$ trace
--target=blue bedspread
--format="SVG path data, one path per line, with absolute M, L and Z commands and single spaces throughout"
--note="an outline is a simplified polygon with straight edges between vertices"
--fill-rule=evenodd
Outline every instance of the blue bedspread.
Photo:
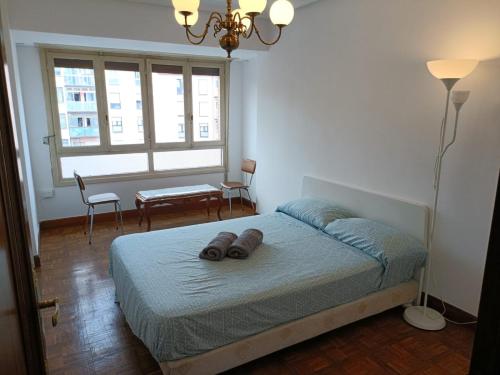
M 117 299 L 134 334 L 142 340 L 156 359 L 161 362 L 196 355 L 258 333 L 276 326 L 359 298 L 379 289 L 385 270 L 377 260 L 359 250 L 338 241 L 312 227 L 282 213 L 264 215 L 151 232 L 123 236 L 116 239 L 110 248 L 110 270 L 116 286 Z M 199 251 L 220 231 L 232 231 L 239 235 L 245 228 L 257 228 L 264 232 L 264 243 L 246 260 L 225 259 L 219 263 L 198 259 Z M 406 275 L 392 275 L 391 280 L 407 281 L 410 277 Z M 420 266 L 421 260 L 414 259 L 415 267 Z

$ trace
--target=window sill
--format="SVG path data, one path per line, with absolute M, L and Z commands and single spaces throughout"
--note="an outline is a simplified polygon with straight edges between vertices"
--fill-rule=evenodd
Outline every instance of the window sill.
M 202 168 L 179 170 L 165 171 L 149 172 L 128 174 L 88 177 L 84 177 L 85 184 L 96 184 L 114 182 L 119 182 L 139 180 L 150 179 L 157 179 L 170 177 L 191 176 L 206 174 L 225 173 L 225 167 L 222 166 L 218 167 Z M 59 180 L 55 183 L 55 187 L 60 187 L 75 186 L 75 182 L 73 178 Z

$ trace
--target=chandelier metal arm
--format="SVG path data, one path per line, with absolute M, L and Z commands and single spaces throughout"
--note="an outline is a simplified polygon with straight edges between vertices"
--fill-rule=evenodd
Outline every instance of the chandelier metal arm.
M 245 17 L 241 18 L 241 22 L 246 19 L 250 20 L 250 29 L 245 30 L 242 34 L 245 39 L 249 39 L 253 34 L 253 32 L 255 28 L 254 19 L 255 21 L 255 16 L 243 16 Z
M 189 14 L 184 14 L 185 22 L 184 26 L 186 30 L 186 35 L 190 43 L 196 45 L 200 45 L 205 39 L 207 35 L 212 22 L 214 20 L 216 21 L 214 25 L 215 32 L 214 36 L 222 29 L 218 26 L 223 20 L 223 16 L 219 13 L 215 11 L 211 13 L 209 18 L 205 26 L 205 28 L 201 34 L 196 34 L 192 32 L 190 28 L 191 26 L 187 24 L 187 19 Z M 192 38 L 197 39 L 199 40 L 193 40 Z
M 278 34 L 277 38 L 274 41 L 270 42 L 265 41 L 261 36 L 258 27 L 254 24 L 256 23 L 252 22 L 252 29 L 250 30 L 255 30 L 255 32 L 258 38 L 262 43 L 266 45 L 271 46 L 275 44 L 280 40 L 282 34 L 282 30 L 284 26 L 285 25 L 275 25 L 277 26 L 279 31 Z
M 238 26 L 237 31 L 238 35 L 242 35 L 243 37 L 247 39 L 251 36 L 253 23 L 253 18 L 249 16 L 243 16 L 238 12 L 236 12 L 233 16 L 233 22 L 235 22 Z M 243 23 L 244 20 L 249 20 L 251 25 L 250 30 L 250 34 L 247 34 L 249 31 L 248 29 L 244 28 Z

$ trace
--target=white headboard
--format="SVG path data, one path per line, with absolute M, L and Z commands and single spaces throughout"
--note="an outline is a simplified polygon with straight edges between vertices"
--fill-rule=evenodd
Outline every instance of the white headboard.
M 394 227 L 414 236 L 427 244 L 428 226 L 428 209 L 425 205 L 417 203 L 413 203 L 348 186 L 312 177 L 306 176 L 303 179 L 302 196 L 319 198 L 330 201 L 348 210 L 357 216 L 378 221 Z

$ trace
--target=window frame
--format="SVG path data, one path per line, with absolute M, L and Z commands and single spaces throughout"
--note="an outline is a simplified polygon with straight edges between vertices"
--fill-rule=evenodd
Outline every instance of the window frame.
M 107 91 L 105 77 L 105 69 L 104 65 L 106 61 L 110 61 L 120 63 L 138 63 L 141 82 L 141 95 L 143 103 L 147 100 L 147 92 L 146 94 L 147 86 L 144 66 L 144 59 L 124 56 L 115 56 L 106 54 L 102 56 L 103 78 L 101 89 L 104 97 L 105 121 L 107 125 L 108 147 L 109 152 L 126 153 L 143 152 L 148 150 L 149 136 L 149 126 L 150 124 L 147 111 L 144 111 L 144 105 L 142 109 L 143 125 L 143 144 L 136 144 L 114 145 L 111 142 L 111 123 L 107 99 Z M 121 98 L 120 99 L 120 103 L 122 103 Z M 121 151 L 128 151 L 126 152 L 119 152 Z
M 226 81 L 226 74 L 227 68 L 220 64 L 210 62 L 198 61 L 190 64 L 190 70 L 194 67 L 199 68 L 219 68 L 219 75 L 220 79 L 219 83 L 220 97 L 219 109 L 220 113 L 220 140 L 216 141 L 194 141 L 194 137 L 192 140 L 193 148 L 207 148 L 207 146 L 213 147 L 218 146 L 222 146 L 226 143 L 227 125 L 227 115 L 228 111 L 227 104 L 226 88 L 230 86 Z M 194 124 L 193 113 L 191 112 L 190 122 L 191 136 L 194 134 Z M 191 91 L 192 79 L 190 79 L 189 85 L 190 93 Z M 191 109 L 192 107 L 192 95 L 190 95 L 191 101 Z
M 145 172 L 96 176 L 87 177 L 85 182 L 94 183 L 204 174 L 211 173 L 227 173 L 227 167 L 227 105 L 229 64 L 225 60 L 208 58 L 204 59 L 197 58 L 139 54 L 79 50 L 53 49 L 49 47 L 40 49 L 47 109 L 49 134 L 51 135 L 50 152 L 54 186 L 68 186 L 74 184 L 73 178 L 62 178 L 61 157 L 136 153 L 141 152 L 147 153 L 149 170 Z M 56 58 L 92 61 L 94 73 L 95 89 L 100 144 L 95 146 L 80 146 L 64 147 L 62 143 L 54 61 Z M 105 74 L 105 61 L 138 63 L 141 82 L 143 130 L 144 144 L 111 145 L 111 135 L 112 129 L 108 107 Z M 185 142 L 156 143 L 155 139 L 152 64 L 183 66 L 184 92 Z M 221 138 L 217 141 L 194 141 L 193 135 L 192 98 L 192 67 L 214 67 L 219 69 L 220 85 L 220 114 Z M 209 149 L 222 149 L 222 166 L 159 171 L 155 171 L 153 161 L 153 152 L 184 150 Z

